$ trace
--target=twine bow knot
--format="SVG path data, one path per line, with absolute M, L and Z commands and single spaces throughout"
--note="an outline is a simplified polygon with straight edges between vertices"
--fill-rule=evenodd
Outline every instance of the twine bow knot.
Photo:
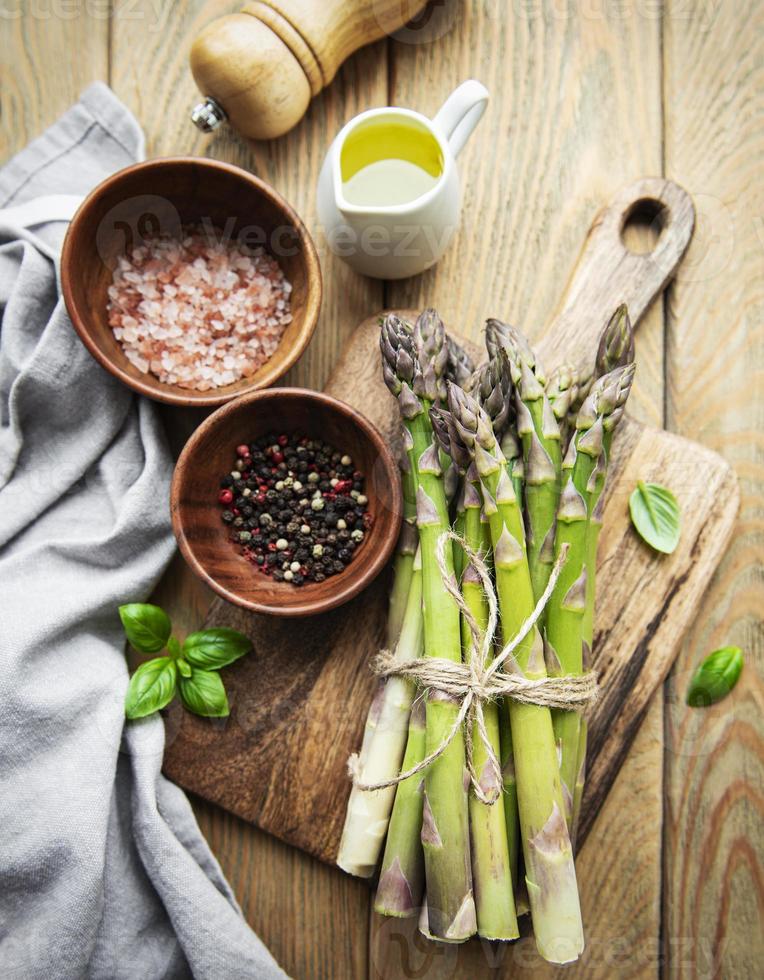
M 598 696 L 596 674 L 589 672 L 575 676 L 526 678 L 513 655 L 535 626 L 547 605 L 567 558 L 568 546 L 563 547 L 552 570 L 547 587 L 534 608 L 517 633 L 492 660 L 491 651 L 499 619 L 498 602 L 488 567 L 482 555 L 474 551 L 458 534 L 449 530 L 439 536 L 436 547 L 436 560 L 445 587 L 457 605 L 470 631 L 471 648 L 464 663 L 433 657 L 399 660 L 390 651 L 382 650 L 372 662 L 372 669 L 379 677 L 400 676 L 409 678 L 422 689 L 436 690 L 460 702 L 460 709 L 450 730 L 439 746 L 413 767 L 387 780 L 371 783 L 361 781 L 358 755 L 351 756 L 348 764 L 355 786 L 364 791 L 380 790 L 393 786 L 422 771 L 443 754 L 464 724 L 466 766 L 475 795 L 483 804 L 492 805 L 501 796 L 503 781 L 501 765 L 487 732 L 483 706 L 486 701 L 507 697 L 522 703 L 571 710 L 583 708 Z M 489 614 L 486 629 L 481 630 L 463 597 L 453 572 L 449 570 L 446 560 L 446 544 L 452 540 L 462 548 L 472 568 L 479 578 L 487 601 Z M 487 760 L 482 778 L 474 768 L 473 731 L 477 732 Z

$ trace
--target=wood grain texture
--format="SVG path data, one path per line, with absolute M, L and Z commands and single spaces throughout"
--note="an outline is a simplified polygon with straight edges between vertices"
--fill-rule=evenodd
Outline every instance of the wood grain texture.
M 668 427 L 701 440 L 728 459 L 740 476 L 743 503 L 730 550 L 714 579 L 667 687 L 664 948 L 674 977 L 746 978 L 760 974 L 764 960 L 764 659 L 764 591 L 761 574 L 764 467 L 762 370 L 764 366 L 764 184 L 761 177 L 764 154 L 764 9 L 760 3 L 723 1 L 710 5 L 666 4 L 666 167 L 693 192 L 699 211 L 699 232 L 668 309 Z M 692 668 L 710 651 L 731 642 L 742 646 L 746 659 L 743 675 L 732 696 L 709 710 L 690 710 L 683 704 Z
M 37 136 L 71 105 L 90 82 L 108 79 L 109 49 L 109 6 L 78 4 L 68 6 L 68 16 L 61 17 L 57 5 L 42 3 L 29 6 L 22 3 L 8 3 L 0 15 L 0 108 L 0 158 L 3 162 Z
M 581 4 L 451 0 L 433 6 L 431 28 L 393 45 L 389 66 L 384 42 L 353 56 L 288 139 L 249 145 L 227 130 L 204 138 L 187 120 L 198 95 L 186 63 L 191 40 L 210 19 L 238 9 L 238 0 L 111 3 L 112 23 L 85 14 L 101 5 L 76 4 L 74 16 L 56 17 L 48 4 L 9 4 L 13 16 L 1 18 L 0 153 L 4 158 L 42 131 L 95 78 L 109 79 L 148 132 L 148 154 L 203 153 L 252 168 L 286 195 L 317 236 L 328 290 L 316 339 L 290 380 L 320 388 L 359 319 L 383 305 L 439 304 L 451 324 L 476 337 L 486 315 L 503 315 L 537 335 L 538 324 L 548 322 L 594 209 L 631 178 L 663 172 L 663 139 L 666 171 L 693 192 L 701 220 L 685 272 L 668 296 L 668 420 L 672 427 L 724 453 L 742 477 L 743 506 L 732 549 L 711 587 L 667 694 L 667 789 L 663 949 L 659 949 L 662 712 L 655 699 L 578 862 L 589 942 L 584 962 L 567 973 L 608 978 L 671 976 L 754 977 L 763 958 L 762 909 L 761 587 L 757 570 L 761 539 L 761 273 L 764 242 L 760 172 L 762 153 L 762 7 L 757 2 Z M 320 162 L 332 136 L 356 111 L 393 101 L 433 113 L 457 83 L 473 74 L 492 91 L 493 103 L 459 162 L 465 184 L 464 231 L 436 270 L 388 290 L 353 275 L 323 247 L 314 222 L 313 195 Z M 502 958 L 477 944 L 455 951 L 373 929 L 367 958 L 367 888 L 214 807 L 196 800 L 196 812 L 249 919 L 291 975 L 301 978 L 544 976 L 548 973 L 525 943 Z M 738 691 L 714 713 L 687 713 L 681 703 L 689 669 L 708 650 L 730 640 L 744 645 L 748 661 Z M 639 374 L 629 410 L 658 426 L 664 419 L 664 309 L 656 304 L 639 330 Z M 181 628 L 197 628 L 210 596 L 177 559 L 157 593 Z M 170 439 L 178 449 L 201 415 L 170 409 Z M 650 217 L 626 236 L 650 238 Z

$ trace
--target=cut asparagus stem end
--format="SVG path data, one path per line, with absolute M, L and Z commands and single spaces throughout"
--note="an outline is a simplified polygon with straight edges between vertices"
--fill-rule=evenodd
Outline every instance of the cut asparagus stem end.
M 526 879 L 531 909 L 535 941 L 540 955 L 549 962 L 563 964 L 578 959 L 584 948 L 583 930 L 572 850 L 564 817 L 555 804 L 546 824 L 528 843 L 526 851 Z

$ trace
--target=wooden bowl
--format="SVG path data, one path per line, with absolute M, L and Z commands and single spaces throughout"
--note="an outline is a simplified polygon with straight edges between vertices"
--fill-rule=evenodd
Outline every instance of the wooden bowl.
M 245 395 L 217 410 L 195 431 L 181 453 L 174 473 L 171 491 L 171 510 L 174 531 L 182 554 L 194 572 L 226 600 L 256 612 L 289 617 L 319 614 L 345 603 L 369 585 L 387 563 L 397 541 L 402 517 L 402 496 L 397 462 L 377 429 L 353 408 L 327 395 L 303 389 L 281 388 Z M 320 583 L 307 582 L 300 587 L 275 581 L 260 572 L 238 552 L 237 546 L 229 540 L 230 529 L 221 521 L 221 508 L 217 501 L 221 478 L 230 471 L 235 447 L 269 433 L 296 433 L 323 439 L 338 450 L 349 454 L 365 478 L 365 492 L 372 523 L 352 560 L 343 572 Z
M 322 292 L 320 267 L 314 244 L 302 221 L 282 197 L 260 179 L 235 166 L 210 159 L 183 157 L 152 160 L 131 166 L 111 176 L 90 193 L 73 217 L 62 248 L 61 273 L 64 301 L 75 328 L 91 354 L 112 374 L 141 394 L 170 404 L 201 407 L 221 405 L 245 392 L 269 387 L 295 363 L 309 342 L 317 322 Z M 107 292 L 118 256 L 156 232 L 178 233 L 182 224 L 207 222 L 249 245 L 262 245 L 277 259 L 292 285 L 291 303 L 293 316 L 274 355 L 251 377 L 212 391 L 199 392 L 160 382 L 154 375 L 140 372 L 126 357 L 107 320 Z

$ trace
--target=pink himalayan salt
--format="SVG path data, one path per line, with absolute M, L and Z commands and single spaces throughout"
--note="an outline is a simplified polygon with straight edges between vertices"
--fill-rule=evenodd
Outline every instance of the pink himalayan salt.
M 196 227 L 187 227 L 182 241 L 165 235 L 149 239 L 119 258 L 108 293 L 108 320 L 127 357 L 140 372 L 150 372 L 162 382 L 204 392 L 252 376 L 273 355 L 292 316 L 289 299 L 292 288 L 277 262 L 261 248 L 246 250 L 217 232 L 207 233 Z

